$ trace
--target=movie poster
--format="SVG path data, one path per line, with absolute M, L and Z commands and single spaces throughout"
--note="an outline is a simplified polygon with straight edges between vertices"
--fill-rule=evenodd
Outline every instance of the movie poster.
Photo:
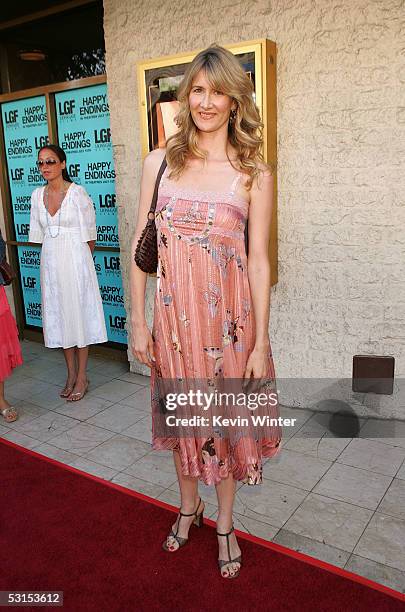
M 30 214 L 30 203 L 32 191 L 44 183 L 36 164 L 38 150 L 44 145 L 48 143 L 48 132 L 45 97 L 37 96 L 2 104 L 2 118 L 4 133 L 5 148 L 15 231 L 17 242 L 26 242 L 28 237 Z
M 59 144 L 65 152 L 67 157 L 67 169 L 72 180 L 83 186 L 92 198 L 96 210 L 97 228 L 97 246 L 119 247 L 115 189 L 115 173 L 113 159 L 106 83 L 94 86 L 60 92 L 55 95 Z
M 126 313 L 124 307 L 124 298 L 121 279 L 119 253 L 115 253 L 110 251 L 95 251 L 93 257 L 97 274 L 103 306 L 108 338 L 109 341 L 125 344 L 127 343 L 127 333 L 125 328 L 126 320 Z
M 23 300 L 26 322 L 29 325 L 42 327 L 41 302 L 40 273 L 40 260 L 41 248 L 36 246 L 20 246 L 18 248 L 18 256 L 21 280 L 21 284 L 23 293 Z
M 84 186 L 93 201 L 96 213 L 97 241 L 94 258 L 100 286 L 109 341 L 126 344 L 127 336 L 125 329 L 126 314 L 123 305 L 123 294 L 120 267 L 117 215 L 115 189 L 115 174 L 113 160 L 106 83 L 93 86 L 55 93 L 55 102 L 59 144 L 65 151 L 67 158 L 67 168 L 72 180 Z M 2 104 L 2 116 L 7 164 L 16 237 L 17 242 L 22 243 L 28 240 L 31 195 L 33 190 L 44 183 L 36 164 L 39 149 L 49 143 L 45 96 L 37 96 Z M 18 245 L 18 251 L 26 324 L 42 327 L 40 279 L 39 267 L 40 261 L 40 247 Z M 97 251 L 97 246 L 112 247 L 115 251 Z
M 115 188 L 115 173 L 113 159 L 106 83 L 93 86 L 56 93 L 55 98 L 59 144 L 67 155 L 67 168 L 71 179 L 84 187 L 90 196 L 95 207 L 97 228 L 97 240 L 94 258 L 103 304 L 108 337 L 110 341 L 126 344 L 127 336 L 125 329 L 126 315 L 123 304 L 123 293 L 121 277 L 119 251 L 98 251 L 97 246 L 119 248 L 118 229 Z

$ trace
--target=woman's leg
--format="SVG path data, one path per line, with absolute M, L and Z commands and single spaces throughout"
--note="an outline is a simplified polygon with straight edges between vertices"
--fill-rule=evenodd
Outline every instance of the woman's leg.
M 0 410 L 2 411 L 6 409 L 9 409 L 7 414 L 1 416 L 8 422 L 14 422 L 18 416 L 16 409 L 12 408 L 9 403 L 5 398 L 4 391 L 4 381 L 0 381 Z
M 195 512 L 197 508 L 200 515 L 204 508 L 204 502 L 199 503 L 198 486 L 198 478 L 182 475 L 180 456 L 177 451 L 173 451 L 173 455 L 178 479 L 181 497 L 181 512 L 188 514 Z M 175 534 L 178 525 L 177 535 L 182 538 L 187 538 L 189 529 L 192 523 L 195 519 L 195 516 L 183 517 L 178 517 L 172 527 Z M 172 536 L 168 536 L 167 541 L 167 546 L 172 550 L 176 550 L 180 547 L 178 543 Z
M 75 349 L 73 346 L 73 348 L 63 349 L 65 361 L 66 361 L 67 371 L 68 372 L 67 379 L 65 386 L 61 394 L 62 397 L 68 397 L 72 391 L 74 387 L 76 381 L 77 373 L 77 369 Z
M 4 391 L 4 381 L 0 381 L 0 409 L 3 409 L 8 407 L 11 405 L 5 400 Z
M 236 483 L 231 473 L 226 479 L 222 479 L 220 483 L 216 486 L 218 505 L 217 531 L 222 534 L 228 533 L 231 529 L 233 524 L 232 514 L 236 488 Z M 227 545 L 227 538 L 222 536 L 217 536 L 219 547 L 219 559 L 225 560 L 229 560 Z M 241 554 L 234 531 L 229 537 L 230 551 L 230 555 L 233 560 Z M 223 576 L 232 575 L 239 569 L 240 563 L 231 563 L 223 566 L 221 572 Z
M 70 401 L 76 401 L 82 398 L 87 389 L 88 384 L 87 373 L 88 351 L 88 347 L 79 348 L 75 347 L 77 362 L 77 374 L 74 388 L 71 394 L 68 399 Z

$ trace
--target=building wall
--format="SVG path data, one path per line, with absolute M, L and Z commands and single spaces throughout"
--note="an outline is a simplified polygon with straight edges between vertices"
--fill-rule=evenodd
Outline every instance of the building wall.
M 226 44 L 266 37 L 278 43 L 278 133 L 279 282 L 271 291 L 270 335 L 278 377 L 351 377 L 353 354 L 395 355 L 397 375 L 405 375 L 405 240 L 404 236 L 405 210 L 400 198 L 405 189 L 404 161 L 405 106 L 399 91 L 405 80 L 403 13 L 400 0 L 344 0 L 335 3 L 324 0 L 258 0 L 254 2 L 218 0 L 205 2 L 141 0 L 104 0 L 108 86 L 116 170 L 126 307 L 129 315 L 128 267 L 130 242 L 136 219 L 138 191 L 141 169 L 141 154 L 136 61 L 203 48 L 214 42 Z M 147 314 L 151 324 L 154 279 L 148 279 Z M 134 362 L 133 371 L 144 371 Z

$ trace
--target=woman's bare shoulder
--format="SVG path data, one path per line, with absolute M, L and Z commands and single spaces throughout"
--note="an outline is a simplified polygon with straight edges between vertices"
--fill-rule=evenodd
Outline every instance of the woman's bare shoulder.
M 166 154 L 166 148 L 159 148 L 153 150 L 147 154 L 143 162 L 143 166 L 145 170 L 152 173 L 157 174 L 158 170 L 161 165 L 164 158 Z
M 258 163 L 259 175 L 268 177 L 273 175 L 274 173 L 274 168 L 272 163 L 268 163 L 261 161 Z
M 253 180 L 252 187 L 252 192 L 259 192 L 271 188 L 273 184 L 274 178 L 274 173 L 273 166 L 264 162 L 258 162 L 258 172 Z

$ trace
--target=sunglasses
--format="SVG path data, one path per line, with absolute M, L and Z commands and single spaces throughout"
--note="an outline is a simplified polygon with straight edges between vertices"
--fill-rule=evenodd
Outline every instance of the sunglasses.
M 58 161 L 53 159 L 48 159 L 46 160 L 38 160 L 36 163 L 38 168 L 40 168 L 45 165 L 48 166 L 52 166 L 58 163 Z

